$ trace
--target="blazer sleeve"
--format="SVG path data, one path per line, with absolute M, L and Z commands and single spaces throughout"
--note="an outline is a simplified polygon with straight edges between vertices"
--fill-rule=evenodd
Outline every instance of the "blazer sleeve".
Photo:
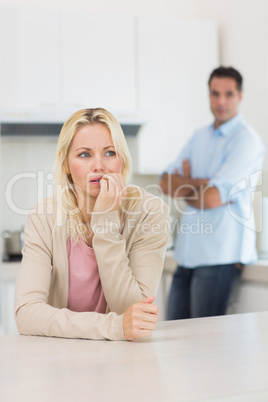
M 122 235 L 119 230 L 120 224 L 117 212 L 111 212 L 104 215 L 95 216 L 92 220 L 92 225 L 94 233 L 93 244 L 98 265 L 102 286 L 106 300 L 110 310 L 120 314 L 124 313 L 131 304 L 141 301 L 143 298 L 155 295 L 159 284 L 163 268 L 166 248 L 169 236 L 167 205 L 161 200 L 154 196 L 148 196 L 145 201 L 139 204 L 140 212 L 139 219 L 129 216 L 126 222 Z M 128 244 L 125 243 L 128 238 Z
M 18 330 L 21 334 L 30 335 L 38 335 L 71 338 L 124 340 L 123 325 L 123 316 L 111 311 L 109 314 L 101 314 L 93 312 L 73 312 L 65 307 L 59 308 L 51 305 L 49 301 L 49 297 L 52 285 L 53 255 L 52 229 L 47 216 L 40 216 L 36 213 L 29 216 L 25 229 L 25 244 L 23 250 L 23 257 L 19 273 L 16 284 L 15 297 L 15 318 Z

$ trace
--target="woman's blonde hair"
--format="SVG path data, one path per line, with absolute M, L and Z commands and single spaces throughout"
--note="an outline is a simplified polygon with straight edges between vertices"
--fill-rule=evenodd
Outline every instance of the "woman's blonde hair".
M 66 121 L 62 127 L 58 140 L 57 147 L 55 165 L 55 184 L 57 197 L 61 196 L 61 204 L 67 214 L 72 220 L 72 224 L 71 237 L 77 241 L 81 236 L 85 241 L 88 238 L 89 232 L 84 223 L 81 212 L 78 207 L 77 198 L 73 183 L 72 178 L 69 172 L 68 161 L 68 153 L 73 137 L 80 128 L 86 125 L 97 124 L 102 124 L 109 129 L 116 152 L 122 159 L 122 172 L 126 185 L 129 181 L 132 167 L 132 160 L 125 138 L 123 131 L 119 123 L 111 113 L 102 108 L 93 108 L 89 109 L 83 109 L 76 112 Z M 137 188 L 133 187 L 128 187 L 127 192 L 127 196 L 119 213 L 122 220 L 123 218 L 123 212 L 129 211 L 134 205 L 139 197 L 139 192 Z

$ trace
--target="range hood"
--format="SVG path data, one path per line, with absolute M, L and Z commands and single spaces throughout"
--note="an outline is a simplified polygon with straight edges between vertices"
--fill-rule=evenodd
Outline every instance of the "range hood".
M 58 136 L 63 124 L 76 110 L 52 108 L 54 109 L 10 110 L 0 110 L 0 130 L 1 136 L 24 137 L 31 136 L 29 137 L 38 136 Z M 144 123 L 141 113 L 137 111 L 132 111 L 128 112 L 124 111 L 111 111 L 120 123 L 125 135 L 133 137 L 137 135 L 140 128 Z

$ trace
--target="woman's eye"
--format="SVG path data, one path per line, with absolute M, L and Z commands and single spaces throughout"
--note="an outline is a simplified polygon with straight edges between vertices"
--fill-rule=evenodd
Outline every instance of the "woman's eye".
M 79 153 L 79 157 L 86 158 L 90 156 L 88 152 L 84 152 L 80 154 Z
M 113 151 L 109 151 L 105 154 L 108 156 L 114 156 L 117 154 Z

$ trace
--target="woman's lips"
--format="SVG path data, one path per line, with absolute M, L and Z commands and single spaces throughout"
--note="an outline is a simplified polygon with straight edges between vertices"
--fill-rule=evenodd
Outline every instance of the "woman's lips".
M 89 182 L 92 183 L 99 183 L 102 178 L 102 176 L 98 177 L 96 177 L 91 179 Z

